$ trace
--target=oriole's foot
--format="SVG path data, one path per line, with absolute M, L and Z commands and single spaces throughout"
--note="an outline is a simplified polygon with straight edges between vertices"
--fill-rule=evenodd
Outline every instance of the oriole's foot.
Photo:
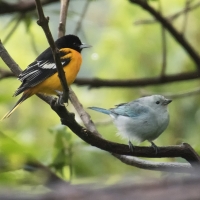
M 155 154 L 159 153 L 158 152 L 158 147 L 151 141 L 150 140 L 151 146 L 155 151 Z
M 134 150 L 134 146 L 131 142 L 130 139 L 128 143 L 130 151 L 133 152 Z
M 64 106 L 64 103 L 68 103 L 68 96 L 64 96 L 64 93 L 61 91 L 55 90 L 55 91 L 57 94 L 58 95 L 57 102 L 56 102 L 58 106 Z

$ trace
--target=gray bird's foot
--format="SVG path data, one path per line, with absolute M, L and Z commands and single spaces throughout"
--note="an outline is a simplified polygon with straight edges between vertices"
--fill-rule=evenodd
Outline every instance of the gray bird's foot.
M 155 151 L 155 154 L 159 153 L 158 152 L 158 147 L 151 141 L 150 140 L 151 146 Z
M 61 91 L 55 90 L 55 92 L 56 92 L 58 97 L 57 100 L 56 104 L 59 106 L 64 106 L 64 103 L 68 103 L 68 97 L 66 97 L 62 94 L 65 94 Z
M 128 143 L 130 151 L 133 152 L 134 150 L 134 146 L 131 142 L 130 139 Z

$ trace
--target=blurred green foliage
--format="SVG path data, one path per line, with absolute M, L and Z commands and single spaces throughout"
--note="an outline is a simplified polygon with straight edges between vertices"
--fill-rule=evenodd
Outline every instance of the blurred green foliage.
M 41 100 L 34 96 L 23 103 L 10 118 L 0 122 L 0 164 L 2 173 L 0 173 L 0 184 L 22 185 L 35 185 L 39 181 L 29 173 L 22 170 L 23 165 L 29 158 L 35 158 L 61 176 L 67 180 L 71 179 L 73 183 L 83 183 L 100 181 L 106 184 L 113 184 L 124 178 L 138 180 L 142 177 L 159 177 L 160 173 L 147 171 L 128 166 L 117 160 L 108 153 L 86 144 L 68 129 L 59 125 L 60 121 L 57 115 Z M 143 19 L 153 19 L 149 14 L 127 1 L 112 0 L 96 1 L 91 2 L 83 22 L 79 36 L 83 42 L 91 44 L 94 48 L 84 50 L 82 67 L 78 77 L 96 77 L 110 79 L 120 79 L 158 76 L 161 72 L 162 54 L 161 25 L 157 23 L 140 25 L 134 25 L 134 22 Z M 169 107 L 171 117 L 169 127 L 156 141 L 157 146 L 178 144 L 184 141 L 189 143 L 199 152 L 200 135 L 198 131 L 200 127 L 200 107 L 199 94 L 183 98 L 175 99 Z M 82 87 L 72 86 L 75 92 L 85 108 L 92 106 L 96 106 L 108 108 L 120 103 L 130 101 L 144 94 L 175 94 L 199 87 L 199 80 L 136 88 L 104 88 L 90 89 L 86 86 Z M 35 12 L 26 14 L 9 37 L 5 45 L 6 49 L 23 70 L 37 57 L 48 45 L 42 29 L 36 23 L 37 18 Z M 167 32 L 167 67 L 166 74 L 172 74 L 195 70 L 194 64 L 185 52 Z M 14 105 L 18 98 L 11 98 L 14 92 L 20 84 L 16 78 L 8 78 L 0 81 L 0 116 L 4 115 Z M 185 36 L 197 51 L 200 42 L 199 37 L 200 26 L 198 22 L 200 15 L 198 8 L 188 15 L 188 21 Z M 106 139 L 122 143 L 128 143 L 115 136 L 116 130 L 112 123 L 105 123 L 110 117 L 88 110 L 95 122 L 102 122 L 97 128 Z M 69 14 L 66 33 L 74 32 L 85 1 L 70 1 Z M 3 42 L 15 25 L 20 16 L 15 14 L 0 16 L 0 37 Z M 44 7 L 45 15 L 50 16 L 50 27 L 56 39 L 59 19 L 59 3 L 48 6 Z M 181 10 L 185 5 L 185 0 L 173 1 L 166 1 L 162 0 L 162 8 L 164 15 L 168 16 Z M 183 15 L 172 22 L 178 31 L 182 30 L 184 16 Z M 158 9 L 158 1 L 150 1 L 151 5 Z M 8 69 L 6 65 L 0 59 L 0 68 Z M 75 112 L 73 107 L 69 104 L 68 108 L 71 112 Z M 170 159 L 153 159 L 159 161 L 170 161 Z M 184 161 L 180 159 L 171 159 L 171 161 Z M 82 122 L 76 113 L 77 121 Z M 149 145 L 147 142 L 140 145 Z

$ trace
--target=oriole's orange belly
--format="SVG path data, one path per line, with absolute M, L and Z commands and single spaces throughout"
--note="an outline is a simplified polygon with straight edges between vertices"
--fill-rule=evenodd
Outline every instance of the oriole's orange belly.
M 56 90 L 61 91 L 63 90 L 61 85 L 60 80 L 58 76 L 58 74 L 57 72 L 42 82 L 32 88 L 30 88 L 28 89 L 31 94 L 41 93 L 50 94 L 57 94 L 56 91 Z M 67 81 L 68 86 L 69 85 L 73 83 L 80 69 L 81 63 L 82 63 L 82 59 L 81 54 L 74 50 L 73 49 L 73 53 L 71 55 L 69 64 L 65 67 L 63 68 L 65 73 L 65 77 Z

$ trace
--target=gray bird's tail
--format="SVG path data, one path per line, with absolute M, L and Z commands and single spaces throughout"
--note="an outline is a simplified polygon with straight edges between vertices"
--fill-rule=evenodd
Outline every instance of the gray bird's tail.
M 106 114 L 110 115 L 108 114 L 110 114 L 110 110 L 104 109 L 105 108 L 93 107 L 88 107 L 88 108 L 96 111 L 99 112 Z

